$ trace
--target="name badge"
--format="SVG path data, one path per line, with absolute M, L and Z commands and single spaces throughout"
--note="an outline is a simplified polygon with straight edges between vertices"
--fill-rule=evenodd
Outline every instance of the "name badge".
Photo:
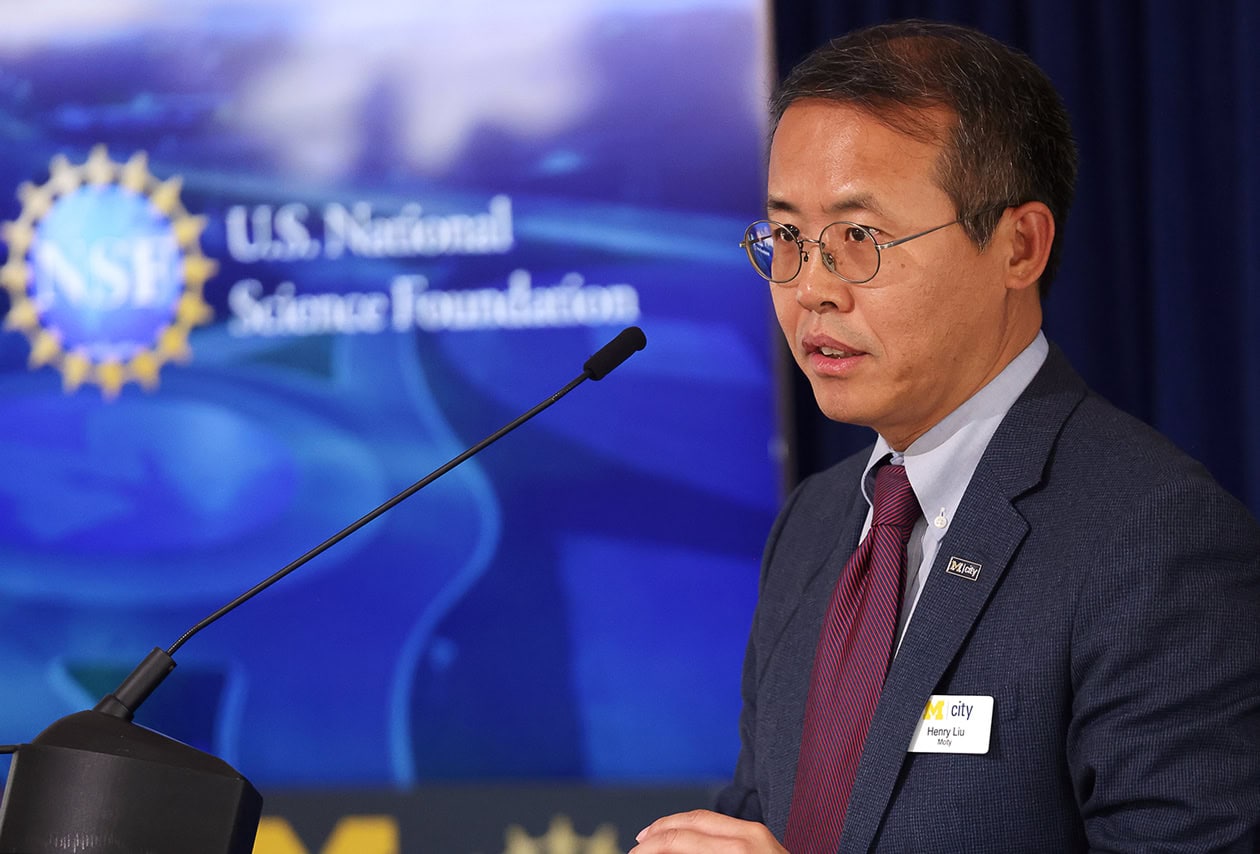
M 985 754 L 989 749 L 994 703 L 994 697 L 984 696 L 931 695 L 928 700 L 909 747 L 909 752 Z

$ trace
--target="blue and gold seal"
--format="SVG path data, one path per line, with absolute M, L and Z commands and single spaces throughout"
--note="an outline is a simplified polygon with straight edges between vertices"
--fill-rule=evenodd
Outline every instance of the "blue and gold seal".
M 98 384 L 107 400 L 116 397 L 124 384 L 134 381 L 149 390 L 157 387 L 160 370 L 168 361 L 187 361 L 192 355 L 188 340 L 192 328 L 210 321 L 214 313 L 203 298 L 205 281 L 217 271 L 217 263 L 203 255 L 199 243 L 207 218 L 188 214 L 180 200 L 181 182 L 179 176 L 162 181 L 149 172 L 146 154 L 137 151 L 126 163 L 112 162 L 104 146 L 96 146 L 84 163 L 75 165 L 61 154 L 51 160 L 49 180 L 41 186 L 25 182 L 16 193 L 23 207 L 18 219 L 0 224 L 0 235 L 10 248 L 7 261 L 0 269 L 0 284 L 9 292 L 11 304 L 3 328 L 23 332 L 31 342 L 30 368 L 49 366 L 60 370 L 67 393 L 85 384 Z

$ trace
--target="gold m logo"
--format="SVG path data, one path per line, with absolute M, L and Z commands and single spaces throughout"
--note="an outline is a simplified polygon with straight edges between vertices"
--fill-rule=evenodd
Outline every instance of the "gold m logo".
M 338 822 L 320 850 L 321 854 L 400 854 L 400 844 L 397 824 L 391 816 L 346 816 Z M 281 817 L 265 816 L 259 823 L 253 854 L 309 854 L 309 850 L 298 837 L 289 823 Z
M 930 698 L 925 707 L 923 715 L 923 720 L 943 720 L 943 710 L 944 700 L 931 700 Z

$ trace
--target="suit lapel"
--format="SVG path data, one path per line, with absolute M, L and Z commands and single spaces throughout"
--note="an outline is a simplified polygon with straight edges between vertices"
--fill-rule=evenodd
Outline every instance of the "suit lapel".
M 872 848 L 907 756 L 908 747 L 927 700 L 958 655 L 1029 529 L 1014 501 L 1040 482 L 1044 468 L 1064 421 L 1085 394 L 1085 387 L 1054 346 L 1039 374 L 1009 412 L 990 443 L 966 491 L 949 533 L 943 540 L 901 646 L 889 672 L 870 729 L 847 810 L 841 852 L 867 852 Z M 974 580 L 945 572 L 952 557 L 981 566 Z
M 766 823 L 780 836 L 784 834 L 803 734 L 803 723 L 815 653 L 830 599 L 844 565 L 857 546 L 869 505 L 858 490 L 853 489 L 853 477 L 861 477 L 861 468 L 856 468 L 854 475 L 838 479 L 833 489 L 811 498 L 811 506 L 801 510 L 819 516 L 804 520 L 805 527 L 814 531 L 831 529 L 836 535 L 825 540 L 816 536 L 804 540 L 814 549 L 792 561 L 800 567 L 799 588 L 787 592 L 785 599 L 794 603 L 794 609 L 781 623 L 764 675 L 765 696 L 775 698 L 775 719 L 782 722 L 770 743 L 765 760 L 767 768 L 777 769 L 766 781 L 783 789 L 765 793 Z M 834 515 L 842 507 L 840 519 Z

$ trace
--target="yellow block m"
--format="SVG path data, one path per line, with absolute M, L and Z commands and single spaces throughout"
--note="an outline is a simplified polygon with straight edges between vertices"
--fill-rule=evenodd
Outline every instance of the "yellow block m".
M 393 818 L 386 816 L 348 816 L 339 821 L 319 854 L 400 854 L 398 827 Z M 298 837 L 287 821 L 280 817 L 268 816 L 261 819 L 258 829 L 253 854 L 309 854 L 308 850 Z
M 943 720 L 943 708 L 944 700 L 931 700 L 930 698 L 925 707 L 923 715 L 923 720 Z

